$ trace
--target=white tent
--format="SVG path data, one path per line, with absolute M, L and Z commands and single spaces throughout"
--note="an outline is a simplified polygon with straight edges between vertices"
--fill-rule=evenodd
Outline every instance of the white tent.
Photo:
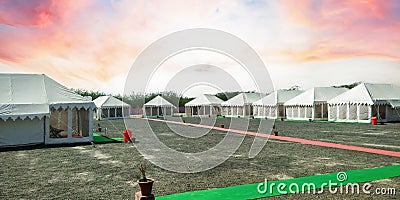
M 174 108 L 176 108 L 173 104 L 169 102 L 162 97 L 161 96 L 157 96 L 145 104 L 144 103 L 143 110 L 144 116 L 152 117 L 155 116 L 172 116 L 174 112 Z
M 130 115 L 130 105 L 112 96 L 100 96 L 93 101 L 96 105 L 97 109 L 96 114 L 96 118 L 99 119 L 107 118 L 108 119 L 123 118 L 127 117 L 128 119 Z
M 44 143 L 49 144 L 83 142 L 88 142 L 93 140 L 93 111 L 95 107 L 94 103 L 90 100 L 77 94 L 45 75 L 41 74 L 0 74 L 0 146 L 13 146 Z
M 400 121 L 400 87 L 388 84 L 376 84 L 362 83 L 354 88 L 328 101 L 329 107 L 329 121 L 361 122 L 370 122 L 372 117 L 377 117 L 380 122 Z
M 191 101 L 185 104 L 185 110 L 186 116 L 213 115 L 220 115 L 221 111 L 221 103 L 224 101 L 213 95 L 208 94 L 204 94 L 197 97 Z
M 328 110 L 327 101 L 339 95 L 348 90 L 348 89 L 344 88 L 324 87 L 314 87 L 291 99 L 284 103 L 286 110 L 287 119 L 298 120 L 310 120 L 308 119 L 315 120 L 315 119 L 322 120 L 328 120 Z
M 241 93 L 237 95 L 226 101 L 222 103 L 221 102 L 222 110 L 222 115 L 227 116 L 252 116 L 253 114 L 253 108 L 252 103 L 266 96 L 265 94 L 257 93 Z
M 255 117 L 260 117 L 264 118 L 264 117 L 276 119 L 277 117 L 282 118 L 286 117 L 285 109 L 284 104 L 287 101 L 299 95 L 305 91 L 302 90 L 278 90 L 253 103 L 253 112 Z

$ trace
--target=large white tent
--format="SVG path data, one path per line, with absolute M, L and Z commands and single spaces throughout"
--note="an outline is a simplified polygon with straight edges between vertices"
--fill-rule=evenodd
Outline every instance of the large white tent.
M 371 117 L 377 117 L 380 122 L 400 121 L 400 87 L 388 84 L 377 84 L 363 83 L 350 90 L 328 101 L 329 107 L 329 121 L 360 122 L 371 122 Z
M 299 95 L 305 91 L 301 90 L 277 90 L 272 93 L 253 103 L 253 107 L 254 111 L 253 112 L 255 117 L 264 118 L 266 118 L 265 117 L 274 119 L 278 118 L 282 118 L 286 117 L 285 108 L 284 103 L 289 100 Z
M 208 94 L 204 94 L 197 97 L 191 101 L 185 104 L 185 110 L 186 116 L 192 116 L 211 115 L 220 115 L 221 111 L 221 103 L 224 101 L 213 95 Z
M 221 102 L 222 110 L 222 115 L 227 116 L 232 116 L 230 117 L 237 116 L 235 117 L 244 116 L 252 116 L 253 114 L 253 108 L 252 104 L 256 101 L 266 96 L 265 94 L 257 93 L 241 93 L 237 95 L 226 101 L 222 103 Z
M 124 118 L 128 118 L 130 115 L 130 105 L 112 96 L 100 96 L 93 101 L 96 105 L 97 109 L 96 114 L 96 118 L 99 119 L 108 118 L 106 119 Z
M 324 87 L 314 87 L 291 99 L 284 103 L 286 110 L 287 119 L 298 120 L 309 120 L 309 119 L 313 120 L 317 119 L 318 120 L 328 120 L 328 110 L 327 101 L 339 95 L 348 90 L 348 89 L 344 88 Z
M 176 108 L 173 104 L 169 102 L 162 97 L 161 96 L 157 96 L 145 104 L 144 103 L 143 110 L 144 116 L 150 117 L 159 116 L 172 116 L 174 113 L 174 108 Z
M 93 112 L 95 105 L 92 101 L 75 93 L 47 76 L 42 74 L 0 74 L 0 146 L 13 146 L 44 143 L 49 144 L 65 143 L 88 142 L 93 140 Z

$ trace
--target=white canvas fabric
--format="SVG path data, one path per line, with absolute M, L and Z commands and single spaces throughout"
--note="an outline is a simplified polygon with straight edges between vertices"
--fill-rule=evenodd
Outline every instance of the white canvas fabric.
M 185 106 L 203 106 L 207 105 L 220 106 L 223 101 L 219 98 L 213 95 L 208 94 L 204 94 L 199 96 L 185 104 Z
M 130 107 L 130 105 L 112 96 L 100 96 L 94 100 L 94 104 L 95 103 L 97 108 L 101 108 L 118 107 Z
M 174 107 L 175 109 L 175 106 L 171 103 L 166 100 L 162 97 L 161 96 L 157 96 L 151 100 L 143 105 L 146 107 Z
M 41 74 L 0 74 L 0 119 L 5 120 L 10 118 L 14 120 L 18 118 L 23 119 L 28 118 L 32 119 L 36 117 L 40 119 L 45 116 L 50 116 L 50 107 L 57 109 L 61 107 L 64 109 L 68 107 L 73 108 L 77 108 L 94 109 L 95 107 L 94 103 L 86 98 L 79 95 L 45 75 Z
M 243 106 L 249 104 L 251 104 L 260 99 L 266 96 L 265 94 L 257 93 L 241 93 L 233 97 L 222 103 L 220 104 L 223 106 Z
M 282 104 L 291 99 L 299 95 L 305 91 L 302 90 L 278 90 L 266 96 L 261 99 L 254 102 L 253 105 L 262 106 L 275 106 L 279 104 Z
M 284 103 L 285 106 L 312 106 L 316 104 L 322 103 L 326 103 L 329 100 L 341 94 L 348 90 L 345 88 L 323 87 L 316 87 L 314 88 L 308 89 L 308 90 L 289 100 Z
M 372 105 L 376 103 L 383 104 L 393 102 L 396 106 L 396 102 L 400 102 L 400 87 L 394 85 L 388 84 L 378 84 L 362 83 L 354 88 L 328 101 L 329 104 L 341 104 L 345 103 L 360 104 L 365 104 Z

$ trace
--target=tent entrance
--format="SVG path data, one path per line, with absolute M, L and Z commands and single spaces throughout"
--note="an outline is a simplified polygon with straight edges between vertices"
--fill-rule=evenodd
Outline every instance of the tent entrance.
M 51 107 L 50 112 L 50 119 L 46 118 L 45 126 L 46 132 L 45 143 L 54 143 L 85 142 L 92 141 L 93 125 L 93 110 L 89 109 L 81 108 L 77 108 L 69 109 L 71 108 L 64 109 L 60 108 L 56 109 Z

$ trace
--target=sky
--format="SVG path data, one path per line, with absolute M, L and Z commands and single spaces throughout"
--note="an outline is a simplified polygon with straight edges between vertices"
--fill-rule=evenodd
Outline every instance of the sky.
M 400 85 L 400 1 L 392 0 L 304 0 L 300 1 L 282 0 L 259 1 L 255 0 L 245 1 L 194 1 L 184 0 L 180 1 L 90 0 L 75 1 L 59 0 L 39 0 L 33 1 L 11 0 L 0 0 L 0 73 L 43 73 L 68 87 L 100 91 L 115 94 L 123 93 L 127 74 L 138 56 L 152 43 L 169 34 L 186 29 L 199 28 L 217 29 L 234 35 L 243 40 L 255 50 L 265 64 L 273 83 L 275 89 L 288 88 L 297 85 L 304 89 L 319 86 L 341 85 L 360 81 L 375 83 L 387 83 Z M 255 86 L 240 65 L 224 55 L 201 51 L 180 53 L 160 66 L 149 81 L 146 92 L 170 90 L 169 85 L 190 83 L 173 79 L 193 79 L 200 83 L 182 86 L 180 91 L 191 97 L 202 93 L 213 93 L 224 90 L 254 90 Z M 213 84 L 204 84 L 212 80 L 220 80 Z M 233 84 L 235 81 L 242 85 Z

